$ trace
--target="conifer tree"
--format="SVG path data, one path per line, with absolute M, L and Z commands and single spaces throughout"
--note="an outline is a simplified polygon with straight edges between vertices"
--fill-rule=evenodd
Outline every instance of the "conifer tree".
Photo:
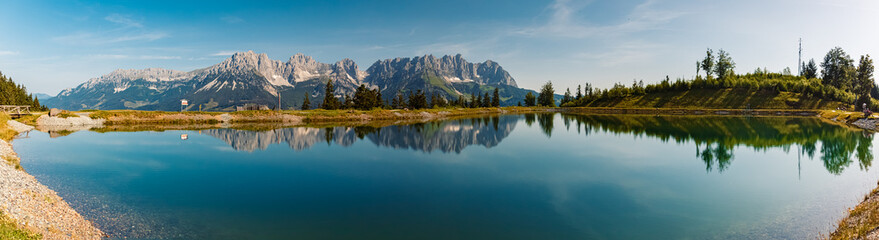
M 339 108 L 340 106 L 339 100 L 335 97 L 334 92 L 334 87 L 332 83 L 332 80 L 328 80 L 325 89 L 325 95 L 322 105 L 321 103 L 321 108 L 329 110 L 334 110 Z
M 309 97 L 307 93 L 305 93 L 304 96 L 304 100 L 301 106 L 301 110 L 309 110 L 310 108 L 311 103 L 310 102 Z
M 495 88 L 494 91 L 492 101 L 492 107 L 500 107 L 500 99 L 499 92 L 498 88 Z

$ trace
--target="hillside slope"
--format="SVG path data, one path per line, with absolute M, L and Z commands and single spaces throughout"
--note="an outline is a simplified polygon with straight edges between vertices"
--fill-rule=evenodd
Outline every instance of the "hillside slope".
M 716 109 L 834 109 L 841 107 L 852 109 L 852 104 L 812 97 L 799 93 L 765 90 L 753 91 L 746 89 L 697 89 L 681 91 L 672 91 L 609 99 L 601 99 L 587 103 L 584 107 L 607 107 L 630 108 L 693 108 Z

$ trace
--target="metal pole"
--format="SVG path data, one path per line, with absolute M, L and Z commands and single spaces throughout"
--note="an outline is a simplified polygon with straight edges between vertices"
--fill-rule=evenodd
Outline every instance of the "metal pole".
M 799 47 L 798 64 L 798 75 L 801 76 L 802 76 L 802 40 L 800 37 L 799 42 Z

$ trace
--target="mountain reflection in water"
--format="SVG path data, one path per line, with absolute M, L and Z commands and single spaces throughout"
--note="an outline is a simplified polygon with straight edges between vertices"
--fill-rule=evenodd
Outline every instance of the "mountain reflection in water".
M 795 117 L 754 117 L 595 115 L 561 114 L 565 130 L 585 135 L 600 132 L 655 138 L 664 142 L 673 141 L 679 144 L 692 141 L 696 144 L 695 154 L 697 159 L 703 161 L 708 172 L 715 171 L 721 172 L 729 168 L 734 159 L 734 148 L 738 146 L 748 147 L 756 151 L 764 151 L 770 148 L 780 148 L 787 152 L 795 149 L 800 156 L 813 159 L 817 152 L 829 173 L 838 174 L 857 160 L 860 169 L 865 170 L 871 166 L 873 156 L 870 150 L 872 146 L 872 134 L 832 125 L 815 118 Z M 460 153 L 469 145 L 479 145 L 489 148 L 496 146 L 515 129 L 517 122 L 522 120 L 530 127 L 536 122 L 546 137 L 553 137 L 555 113 L 495 116 L 460 120 L 441 121 L 386 127 L 343 127 L 313 128 L 303 127 L 257 131 L 226 129 L 203 130 L 203 134 L 218 138 L 231 145 L 233 149 L 246 151 L 265 150 L 272 144 L 287 143 L 290 148 L 299 151 L 306 150 L 319 143 L 335 144 L 341 146 L 350 146 L 359 140 L 367 140 L 375 145 L 397 149 L 412 149 L 429 153 L 435 151 Z M 571 147 L 589 142 L 571 142 Z
M 480 118 L 421 123 L 406 125 L 381 127 L 381 128 L 364 126 L 354 127 L 344 127 L 312 128 L 304 127 L 258 131 L 227 129 L 214 129 L 201 131 L 202 133 L 222 140 L 231 145 L 233 149 L 246 151 L 265 150 L 271 144 L 287 143 L 290 148 L 299 151 L 308 149 L 318 143 L 325 142 L 329 144 L 334 143 L 341 146 L 349 146 L 360 140 L 367 139 L 376 145 L 398 149 L 411 149 L 426 152 L 438 151 L 459 153 L 469 145 L 479 145 L 489 148 L 497 145 L 514 130 L 516 124 L 521 116 L 508 115 Z

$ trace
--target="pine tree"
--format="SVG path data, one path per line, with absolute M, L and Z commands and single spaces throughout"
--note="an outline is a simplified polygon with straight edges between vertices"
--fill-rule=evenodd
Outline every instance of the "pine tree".
M 581 85 L 578 85 L 577 90 L 576 100 L 580 100 L 583 96 L 581 89 Z
M 328 80 L 325 89 L 325 96 L 323 102 L 321 105 L 322 109 L 333 110 L 338 109 L 340 106 L 339 100 L 335 97 L 334 92 L 334 87 L 332 83 L 332 80 Z
M 48 109 L 41 105 L 36 97 L 27 93 L 27 89 L 23 85 L 15 84 L 13 80 L 5 76 L 0 71 L 0 105 L 21 105 L 30 106 L 32 111 L 44 111 Z
M 384 101 L 380 90 L 378 89 L 373 89 L 374 93 L 373 93 L 376 97 L 373 107 L 376 108 L 384 108 Z
M 537 98 L 538 104 L 541 106 L 551 107 L 555 107 L 554 94 L 554 90 L 551 81 L 543 85 L 539 94 Z
M 500 107 L 500 102 L 499 89 L 495 87 L 492 100 L 492 107 Z
M 342 108 L 345 109 L 351 109 L 355 107 L 354 102 L 354 98 L 351 96 L 347 94 L 345 94 L 343 103 L 344 103 Z
M 305 93 L 304 96 L 304 100 L 301 106 L 301 110 L 309 110 L 310 108 L 311 103 L 310 102 L 309 97 L 307 93 Z
M 536 105 L 536 97 L 531 93 L 533 92 L 527 92 L 524 100 L 525 106 L 530 107 L 532 107 Z

